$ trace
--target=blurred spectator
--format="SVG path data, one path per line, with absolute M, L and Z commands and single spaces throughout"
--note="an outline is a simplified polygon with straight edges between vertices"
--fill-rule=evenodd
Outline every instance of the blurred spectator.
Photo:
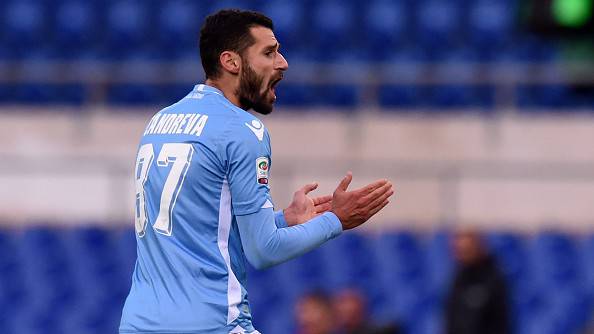
M 335 318 L 331 298 L 326 293 L 319 291 L 303 295 L 297 303 L 295 311 L 296 312 L 297 334 L 335 334 Z
M 386 326 L 382 327 L 374 325 L 369 318 L 365 297 L 359 292 L 355 290 L 345 290 L 337 294 L 334 300 L 335 311 L 338 323 L 340 329 L 338 333 L 343 334 L 396 334 L 400 333 L 398 326 L 394 325 Z
M 446 334 L 505 334 L 510 332 L 507 296 L 507 288 L 502 274 L 498 268 L 494 259 L 487 251 L 480 237 L 476 231 L 465 230 L 455 233 L 452 242 L 453 251 L 457 264 L 453 282 L 445 304 L 446 328 Z

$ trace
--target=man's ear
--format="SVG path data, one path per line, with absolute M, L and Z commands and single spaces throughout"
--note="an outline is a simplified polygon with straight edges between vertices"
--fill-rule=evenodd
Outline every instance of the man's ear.
M 221 65 L 224 70 L 234 74 L 238 74 L 240 70 L 241 66 L 241 60 L 239 54 L 236 53 L 232 51 L 225 51 L 220 54 L 219 60 Z

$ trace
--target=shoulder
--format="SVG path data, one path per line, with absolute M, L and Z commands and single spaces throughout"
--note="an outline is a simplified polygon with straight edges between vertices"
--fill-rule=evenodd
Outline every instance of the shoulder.
M 265 126 L 258 118 L 248 114 L 237 118 L 233 125 L 229 134 L 228 142 L 233 146 L 238 148 L 243 151 L 244 150 L 254 152 L 258 152 L 259 155 L 269 154 L 270 149 L 269 136 Z
M 251 142 L 263 142 L 265 143 L 269 141 L 269 136 L 268 131 L 265 126 L 263 122 L 254 116 L 250 115 L 252 117 L 246 117 L 241 120 L 239 125 L 242 136 L 246 136 L 252 138 Z
M 220 108 L 219 119 L 221 131 L 217 137 L 223 153 L 224 159 L 240 159 L 245 156 L 253 156 L 251 155 L 264 156 L 269 155 L 270 150 L 269 137 L 263 122 L 253 115 L 229 103 L 219 100 Z
M 243 143 L 257 145 L 260 143 L 267 143 L 269 140 L 269 136 L 267 128 L 261 120 L 252 114 L 234 105 L 227 101 L 225 103 L 229 113 L 234 115 L 230 121 L 230 140 L 235 139 Z

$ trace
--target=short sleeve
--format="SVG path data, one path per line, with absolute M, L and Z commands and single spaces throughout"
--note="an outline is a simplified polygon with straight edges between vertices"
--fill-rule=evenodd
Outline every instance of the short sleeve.
M 228 167 L 228 181 L 231 194 L 231 198 L 233 210 L 236 215 L 245 215 L 254 213 L 262 208 L 273 207 L 269 189 L 269 176 L 271 163 L 270 140 L 268 135 L 262 123 L 258 121 L 242 122 L 237 126 L 235 126 L 228 143 L 227 149 Z

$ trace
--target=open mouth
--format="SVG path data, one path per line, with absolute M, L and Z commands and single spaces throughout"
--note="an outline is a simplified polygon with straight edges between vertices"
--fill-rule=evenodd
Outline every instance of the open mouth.
M 276 100 L 276 96 L 275 89 L 277 85 L 282 79 L 282 75 L 276 79 L 270 82 L 270 88 L 271 93 L 272 91 L 273 99 Z
M 283 79 L 283 75 L 281 74 L 280 76 L 271 82 L 270 86 L 273 90 L 279 82 Z

